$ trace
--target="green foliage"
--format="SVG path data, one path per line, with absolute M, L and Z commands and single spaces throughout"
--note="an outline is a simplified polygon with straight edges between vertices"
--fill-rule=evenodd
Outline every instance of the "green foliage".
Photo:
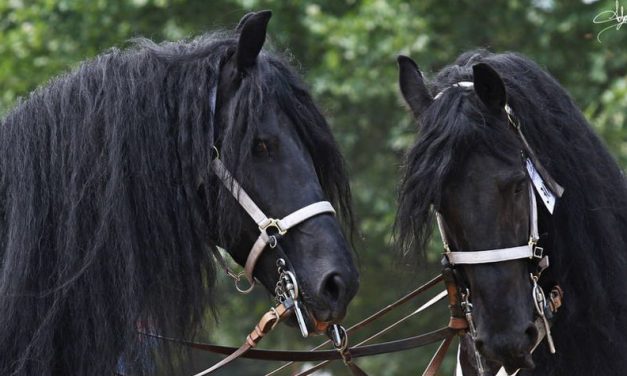
M 495 51 L 519 51 L 529 56 L 545 67 L 567 88 L 623 167 L 627 166 L 627 130 L 624 123 L 627 110 L 627 55 L 620 50 L 627 37 L 626 29 L 606 31 L 600 44 L 595 37 L 604 26 L 593 24 L 592 20 L 600 11 L 613 9 L 614 1 L 583 2 L 562 0 L 453 1 L 351 0 L 300 1 L 296 0 L 115 0 L 0 0 L 0 114 L 5 113 L 16 100 L 56 75 L 69 70 L 81 61 L 113 47 L 123 48 L 130 37 L 144 36 L 157 40 L 185 38 L 211 29 L 232 27 L 248 9 L 271 9 L 275 12 L 269 28 L 273 48 L 293 57 L 329 119 L 350 167 L 360 236 L 356 243 L 362 275 L 361 290 L 351 306 L 347 322 L 352 323 L 390 302 L 437 272 L 440 244 L 434 240 L 426 262 L 416 271 L 410 262 L 400 262 L 393 247 L 391 232 L 394 220 L 396 191 L 403 153 L 415 138 L 416 128 L 398 98 L 396 85 L 397 77 L 395 58 L 400 53 L 412 56 L 429 76 L 467 49 L 485 47 Z M 210 339 L 221 343 L 238 344 L 268 307 L 269 301 L 263 291 L 250 296 L 238 296 L 228 281 L 223 281 L 219 292 L 224 302 L 219 327 L 208 320 Z M 377 375 L 403 375 L 415 373 L 427 363 L 433 348 L 377 357 L 358 361 L 367 371 Z M 385 338 L 414 334 L 446 324 L 446 307 L 442 306 L 411 320 Z M 279 328 L 263 345 L 306 349 L 315 342 L 298 339 L 294 331 Z M 243 362 L 221 374 L 257 374 L 271 366 L 256 362 Z M 442 374 L 452 374 L 453 358 L 448 358 Z M 197 368 L 215 358 L 198 355 Z M 346 374 L 336 365 L 332 374 Z M 406 312 L 419 306 L 412 302 Z M 365 337 L 356 335 L 353 342 Z

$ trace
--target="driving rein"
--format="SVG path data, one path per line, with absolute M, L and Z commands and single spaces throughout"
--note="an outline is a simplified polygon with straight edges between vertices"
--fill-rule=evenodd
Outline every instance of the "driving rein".
M 242 293 L 249 293 L 256 283 L 253 274 L 257 261 L 267 247 L 278 250 L 277 269 L 279 277 L 275 290 L 275 298 L 277 305 L 264 314 L 259 322 L 239 348 L 187 341 L 149 333 L 141 334 L 203 351 L 226 355 L 224 359 L 210 368 L 193 376 L 204 376 L 221 368 L 238 358 L 243 358 L 290 362 L 266 375 L 274 375 L 294 362 L 323 361 L 296 376 L 306 376 L 325 366 L 331 361 L 341 359 L 355 376 L 366 375 L 354 362 L 355 358 L 402 351 L 442 341 L 422 376 L 435 376 L 454 337 L 469 334 L 476 363 L 476 370 L 479 376 L 485 376 L 484 362 L 474 344 L 477 333 L 472 314 L 471 292 L 460 276 L 457 265 L 492 263 L 528 258 L 536 270 L 530 274 L 533 298 L 537 318 L 535 322 L 539 335 L 534 348 L 546 337 L 552 354 L 555 350 L 550 329 L 555 313 L 562 304 L 563 294 L 559 286 L 552 287 L 548 301 L 538 282 L 541 274 L 549 265 L 548 256 L 543 255 L 543 248 L 538 246 L 538 205 L 533 185 L 529 183 L 529 239 L 527 244 L 508 248 L 473 251 L 451 251 L 444 228 L 444 220 L 439 213 L 435 213 L 444 248 L 443 269 L 442 273 L 403 297 L 347 329 L 337 324 L 317 322 L 300 301 L 296 275 L 289 268 L 287 258 L 278 245 L 279 239 L 295 226 L 317 215 L 336 213 L 328 201 L 317 202 L 297 210 L 281 219 L 267 217 L 234 178 L 222 162 L 216 149 L 216 156 L 210 165 L 213 171 L 257 225 L 260 233 L 249 254 L 243 272 L 235 273 L 229 269 L 219 252 L 216 257 L 229 276 L 234 279 L 237 290 Z M 279 322 L 294 313 L 303 338 L 309 335 L 306 319 L 313 323 L 314 331 L 319 334 L 326 333 L 330 339 L 309 351 L 258 350 L 254 348 Z M 398 340 L 370 345 L 365 344 L 436 303 L 447 296 L 450 316 L 448 325 L 432 332 Z M 443 281 L 446 289 L 409 314 L 352 347 L 348 343 L 348 336 L 386 314 L 436 286 Z M 509 121 L 523 143 L 529 173 L 537 172 L 543 184 L 559 198 L 564 190 L 542 166 L 524 137 L 510 107 L 505 104 L 505 111 Z M 451 86 L 458 87 L 472 87 L 473 83 L 463 81 Z M 242 277 L 246 278 L 250 286 L 242 289 L 239 284 Z M 318 350 L 331 343 L 335 350 Z M 497 376 L 508 375 L 502 367 Z M 463 376 L 458 362 L 457 376 Z M 211 100 L 215 107 L 215 89 Z M 434 97 L 441 96 L 446 89 Z

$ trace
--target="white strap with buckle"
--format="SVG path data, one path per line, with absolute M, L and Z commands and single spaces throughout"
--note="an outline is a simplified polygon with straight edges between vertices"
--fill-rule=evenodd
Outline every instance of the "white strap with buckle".
M 529 183 L 530 221 L 530 234 L 528 244 L 514 247 L 488 250 L 472 251 L 456 251 L 454 252 L 450 250 L 444 227 L 443 221 L 440 214 L 436 211 L 436 217 L 440 233 L 444 244 L 445 252 L 444 254 L 451 264 L 477 264 L 499 262 L 524 258 L 541 257 L 542 255 L 535 255 L 535 245 L 539 238 L 538 234 L 537 213 L 537 204 L 533 186 Z
M 248 214 L 255 222 L 259 228 L 260 234 L 253 246 L 248 256 L 245 266 L 245 275 L 251 285 L 249 289 L 239 291 L 244 292 L 250 292 L 255 283 L 253 273 L 256 263 L 268 244 L 273 248 L 276 244 L 276 238 L 272 235 L 268 235 L 267 230 L 270 228 L 275 228 L 278 234 L 283 235 L 291 228 L 314 216 L 326 213 L 335 214 L 335 210 L 329 201 L 322 201 L 314 203 L 297 210 L 281 219 L 268 218 L 241 186 L 224 165 L 220 159 L 217 158 L 212 161 L 211 166 L 213 170 L 233 196 Z

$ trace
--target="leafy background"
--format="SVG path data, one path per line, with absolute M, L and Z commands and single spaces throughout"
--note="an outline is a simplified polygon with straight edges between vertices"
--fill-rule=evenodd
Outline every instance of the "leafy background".
M 624 124 L 627 111 L 627 55 L 624 51 L 627 30 L 610 29 L 597 40 L 597 33 L 607 25 L 594 24 L 592 20 L 599 12 L 614 9 L 614 0 L 516 0 L 496 1 L 480 0 L 434 0 L 412 1 L 390 0 L 328 0 L 310 1 L 286 0 L 0 0 L 0 115 L 9 110 L 14 102 L 51 78 L 70 70 L 81 61 L 113 48 L 124 48 L 131 37 L 144 36 L 158 41 L 187 38 L 209 30 L 233 27 L 248 10 L 272 9 L 274 13 L 269 29 L 271 48 L 292 57 L 327 116 L 349 164 L 359 231 L 356 247 L 362 278 L 361 290 L 352 303 L 346 323 L 350 324 L 390 302 L 437 273 L 439 257 L 437 239 L 419 267 L 399 258 L 392 241 L 391 232 L 395 211 L 395 198 L 403 154 L 416 136 L 416 128 L 400 102 L 396 85 L 397 75 L 395 57 L 400 53 L 411 55 L 429 76 L 466 50 L 482 46 L 496 52 L 515 51 L 524 53 L 542 65 L 564 85 L 624 168 L 627 164 L 627 129 Z M 237 346 L 269 304 L 268 295 L 260 290 L 249 296 L 238 296 L 228 280 L 220 280 L 221 309 L 218 320 L 209 317 L 201 339 Z M 434 350 L 432 346 L 424 349 L 359 360 L 359 364 L 373 375 L 414 375 L 424 368 Z M 443 303 L 435 309 L 412 319 L 383 339 L 416 334 L 444 325 L 447 320 L 446 308 Z M 264 347 L 307 348 L 319 341 L 299 339 L 295 330 L 281 327 L 264 342 Z M 239 360 L 234 366 L 222 371 L 222 375 L 256 375 L 272 368 L 271 364 Z M 180 365 L 180 375 L 188 375 L 219 358 L 195 353 L 192 361 Z M 416 308 L 420 299 L 389 318 L 387 323 Z M 340 364 L 336 365 L 319 374 L 346 375 Z M 450 354 L 441 374 L 451 374 L 455 361 Z M 364 336 L 357 335 L 353 343 Z

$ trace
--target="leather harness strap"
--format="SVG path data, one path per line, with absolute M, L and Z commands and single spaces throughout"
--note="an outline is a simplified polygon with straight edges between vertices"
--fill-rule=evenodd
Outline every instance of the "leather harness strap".
M 455 336 L 455 333 L 451 333 L 444 339 L 425 370 L 422 376 L 435 376 L 441 365 L 449 348 L 452 341 Z
M 382 354 L 404 351 L 433 343 L 439 341 L 457 332 L 447 327 L 443 327 L 437 330 L 424 334 L 391 341 L 368 345 L 350 347 L 350 353 L 353 358 L 357 358 Z M 294 361 L 299 362 L 333 360 L 342 360 L 341 354 L 336 350 L 300 351 L 270 350 L 253 349 L 251 345 L 248 349 L 237 357 L 241 358 L 271 361 Z M 242 347 L 238 348 L 227 346 L 222 346 L 205 343 L 187 341 L 146 333 L 145 335 L 157 338 L 163 340 L 180 344 L 198 350 L 230 356 L 214 366 L 216 370 L 218 364 L 223 363 L 222 366 L 235 359 L 232 355 L 236 354 Z M 212 366 L 212 368 L 194 376 L 206 375 L 214 370 Z M 228 358 L 229 362 L 225 362 Z M 247 341 L 246 346 L 249 345 Z
M 264 314 L 254 329 L 247 337 L 245 342 L 236 350 L 230 353 L 230 355 L 206 370 L 193 376 L 203 376 L 213 372 L 216 370 L 225 366 L 236 359 L 245 355 L 249 350 L 257 345 L 263 338 L 267 334 L 276 326 L 276 324 L 291 312 L 291 308 L 288 309 L 284 304 L 281 304 Z
M 359 330 L 372 322 L 385 315 L 394 309 L 410 301 L 417 296 L 434 287 L 442 280 L 443 276 L 442 275 L 438 275 L 417 288 L 410 292 L 393 303 L 390 304 L 350 327 L 346 330 L 348 334 L 352 334 L 354 332 Z M 267 376 L 271 376 L 290 366 L 296 360 L 293 360 L 265 375 Z M 325 366 L 330 362 L 326 361 L 317 365 L 307 370 L 312 372 Z M 315 351 L 331 343 L 331 339 L 326 341 L 311 349 L 310 351 Z M 303 376 L 310 373 L 302 373 Z

